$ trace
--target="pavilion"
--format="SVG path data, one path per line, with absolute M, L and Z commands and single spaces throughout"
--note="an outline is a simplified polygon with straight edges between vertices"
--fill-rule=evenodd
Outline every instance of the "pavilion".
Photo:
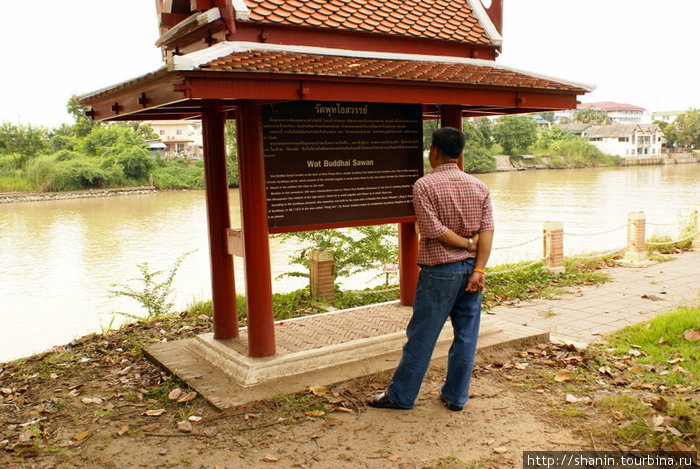
M 276 354 L 268 237 L 273 232 L 399 222 L 401 304 L 411 305 L 418 272 L 416 262 L 418 239 L 411 214 L 382 214 L 356 219 L 310 222 L 285 228 L 273 224 L 269 215 L 269 178 L 266 174 L 265 106 L 283 103 L 352 103 L 412 105 L 421 118 L 440 118 L 442 124 L 460 128 L 463 117 L 554 111 L 576 108 L 577 97 L 593 89 L 588 86 L 515 69 L 495 62 L 502 47 L 502 0 L 493 0 L 487 9 L 479 0 L 155 0 L 161 35 L 155 44 L 161 49 L 165 65 L 152 73 L 79 97 L 93 119 L 100 121 L 198 119 L 203 120 L 205 175 L 214 313 L 214 340 L 224 340 L 239 337 L 234 288 L 233 259 L 229 249 L 230 228 L 224 126 L 227 119 L 236 119 L 242 219 L 242 237 L 248 307 L 248 356 L 269 358 Z

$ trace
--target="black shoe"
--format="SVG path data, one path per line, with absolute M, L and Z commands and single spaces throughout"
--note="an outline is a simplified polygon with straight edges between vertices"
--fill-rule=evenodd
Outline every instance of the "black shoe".
M 389 409 L 408 410 L 408 408 L 402 407 L 394 401 L 388 397 L 386 393 L 381 393 L 376 396 L 372 399 L 367 402 L 370 407 L 385 409 Z
M 440 394 L 440 399 L 443 403 L 449 410 L 454 412 L 458 412 L 463 410 L 464 406 L 459 406 L 448 402 L 442 394 Z

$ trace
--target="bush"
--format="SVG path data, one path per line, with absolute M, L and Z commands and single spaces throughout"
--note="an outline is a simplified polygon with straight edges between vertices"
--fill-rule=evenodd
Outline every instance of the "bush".
M 196 163 L 188 166 L 185 162 L 177 162 L 163 162 L 152 172 L 154 186 L 159 189 L 173 189 L 204 188 L 204 179 L 203 170 L 201 162 Z
M 40 191 L 65 191 L 119 186 L 124 180 L 124 173 L 120 166 L 116 165 L 105 168 L 101 166 L 101 160 L 94 158 L 88 158 L 75 154 L 71 155 L 63 154 L 63 158 L 70 155 L 70 159 L 57 159 L 55 155 L 36 158 L 30 165 L 27 176 Z
M 131 147 L 119 153 L 117 161 L 123 168 L 124 176 L 137 180 L 146 180 L 155 163 L 153 159 L 145 148 Z
M 489 155 L 487 151 L 481 148 L 466 148 L 464 151 L 464 168 L 467 173 L 483 173 L 493 171 L 496 169 L 496 161 L 493 156 Z

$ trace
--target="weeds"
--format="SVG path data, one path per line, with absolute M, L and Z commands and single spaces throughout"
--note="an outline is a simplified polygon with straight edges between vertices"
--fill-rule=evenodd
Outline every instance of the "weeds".
M 171 314 L 174 303 L 170 298 L 173 293 L 172 283 L 179 267 L 186 257 L 196 251 L 190 251 L 178 257 L 173 266 L 168 272 L 164 279 L 159 281 L 158 278 L 165 273 L 163 270 L 151 272 L 147 262 L 142 263 L 137 266 L 143 277 L 129 280 L 143 283 L 141 289 L 137 290 L 129 286 L 115 284 L 111 285 L 116 289 L 109 290 L 112 296 L 125 296 L 138 301 L 148 314 L 144 317 L 129 313 L 119 312 L 113 313 L 133 319 L 140 320 L 153 320 Z

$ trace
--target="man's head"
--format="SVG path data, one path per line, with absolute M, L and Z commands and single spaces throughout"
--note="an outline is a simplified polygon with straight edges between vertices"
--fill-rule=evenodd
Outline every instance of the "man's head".
M 456 162 L 462 153 L 466 142 L 465 135 L 460 131 L 451 127 L 444 127 L 437 130 L 433 133 L 430 154 L 430 158 L 431 166 L 434 167 L 442 163 L 449 162 Z

